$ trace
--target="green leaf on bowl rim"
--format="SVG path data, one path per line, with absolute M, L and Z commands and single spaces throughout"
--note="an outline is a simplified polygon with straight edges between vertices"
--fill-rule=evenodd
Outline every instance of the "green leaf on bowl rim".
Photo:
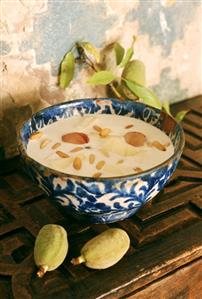
M 105 85 L 110 83 L 117 78 L 111 71 L 101 71 L 97 72 L 91 77 L 87 80 L 87 83 L 94 85 L 99 85 L 97 84 Z
M 137 96 L 144 101 L 145 104 L 152 106 L 156 108 L 161 109 L 161 104 L 159 100 L 155 94 L 149 89 L 143 86 L 138 84 L 135 82 L 124 79 L 124 80 L 126 83 L 126 85 L 133 94 Z
M 170 106 L 170 104 L 168 100 L 166 102 L 165 100 L 162 104 L 162 107 L 165 112 L 170 115 L 171 115 Z
M 177 122 L 181 122 L 189 111 L 190 110 L 181 110 L 183 111 L 179 111 L 175 117 L 175 119 Z

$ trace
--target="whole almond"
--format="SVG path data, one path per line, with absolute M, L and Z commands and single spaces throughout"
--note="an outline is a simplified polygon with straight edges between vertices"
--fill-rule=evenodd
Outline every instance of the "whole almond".
M 124 162 L 124 160 L 122 159 L 120 160 L 119 161 L 118 159 L 117 164 L 120 164 Z
M 45 138 L 47 139 L 42 140 L 42 142 L 40 144 L 40 149 L 44 149 L 51 141 L 52 140 Z
M 103 129 L 99 132 L 100 137 L 101 136 L 102 137 L 106 137 L 111 133 L 111 129 L 107 128 L 105 128 Z
M 56 151 L 56 153 L 59 157 L 64 158 L 68 158 L 69 156 L 69 155 L 61 151 Z
M 62 141 L 67 143 L 78 144 L 84 144 L 89 142 L 89 137 L 85 133 L 79 132 L 71 132 L 73 133 L 68 133 L 62 136 Z
M 35 140 L 40 138 L 44 133 L 41 131 L 37 131 L 33 133 L 32 133 L 29 139 L 31 140 Z
M 153 141 L 151 144 L 151 145 L 161 151 L 166 151 L 166 149 L 165 145 L 162 144 L 158 141 Z
M 103 168 L 105 164 L 105 161 L 102 160 L 100 161 L 96 164 L 96 169 L 99 170 Z
M 82 166 L 82 159 L 81 161 L 80 157 L 75 157 L 73 161 L 73 166 L 76 170 L 80 170 Z
M 92 175 L 94 176 L 91 177 L 96 178 L 98 178 L 103 174 L 99 172 L 96 173 Z
M 52 147 L 53 151 L 54 150 L 61 146 L 61 143 L 55 143 Z
M 82 147 L 77 147 L 73 149 L 69 152 L 77 152 L 82 150 L 84 148 Z
M 124 135 L 124 138 L 126 142 L 127 143 L 131 145 L 136 147 L 143 146 L 146 141 L 146 136 L 143 134 L 139 132 L 129 132 Z
M 90 154 L 89 157 L 89 163 L 92 164 L 94 163 L 95 159 L 95 155 L 94 154 Z
M 96 125 L 94 125 L 93 128 L 95 131 L 100 132 L 102 131 L 102 128 Z

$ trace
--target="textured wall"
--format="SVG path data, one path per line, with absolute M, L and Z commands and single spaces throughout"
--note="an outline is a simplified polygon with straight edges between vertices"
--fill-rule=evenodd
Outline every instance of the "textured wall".
M 77 40 L 88 40 L 98 47 L 118 39 L 125 46 L 129 45 L 133 35 L 139 36 L 135 46 L 135 56 L 145 62 L 147 71 L 147 85 L 153 87 L 162 100 L 177 101 L 201 93 L 202 89 L 201 72 L 202 14 L 202 5 L 201 1 L 154 0 L 134 1 L 107 0 L 103 1 L 87 0 L 78 1 L 74 0 L 1 0 L 0 39 L 1 62 L 0 66 L 1 76 L 0 121 L 0 143 L 4 144 L 8 156 L 16 153 L 15 128 L 20 119 L 24 119 L 42 107 L 69 99 L 94 96 L 103 96 L 105 90 L 87 87 L 84 80 L 85 72 L 79 73 L 77 79 L 65 92 L 56 86 L 58 65 L 63 56 Z

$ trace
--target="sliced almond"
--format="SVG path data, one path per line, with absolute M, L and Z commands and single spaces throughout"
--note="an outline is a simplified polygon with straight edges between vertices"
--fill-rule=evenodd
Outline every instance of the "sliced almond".
M 68 158 L 69 156 L 69 155 L 61 151 L 56 151 L 56 153 L 59 157 L 64 158 Z
M 90 154 L 89 157 L 89 163 L 92 164 L 94 163 L 95 159 L 95 155 L 94 154 Z
M 102 160 L 100 161 L 96 164 L 96 169 L 99 170 L 103 168 L 105 164 L 105 161 Z
M 161 151 L 166 151 L 166 149 L 165 145 L 162 144 L 158 141 L 153 141 L 151 144 L 151 145 Z
M 89 142 L 89 137 L 85 133 L 79 132 L 71 132 L 73 133 L 68 133 L 62 136 L 62 141 L 67 143 L 78 144 L 84 144 Z
M 41 131 L 37 131 L 33 133 L 32 133 L 29 139 L 31 140 L 35 140 L 40 138 L 44 133 Z
M 61 146 L 61 143 L 55 143 L 51 148 L 54 150 Z
M 138 173 L 143 171 L 140 167 L 136 167 L 135 169 L 134 167 L 134 171 L 138 172 Z
M 94 176 L 91 177 L 96 178 L 98 178 L 103 174 L 99 172 L 96 173 L 92 175 Z
M 130 125 L 125 126 L 125 129 L 128 129 L 133 127 L 135 125 L 131 124 L 128 124 Z
M 69 152 L 77 152 L 82 150 L 84 148 L 82 147 L 77 147 L 73 149 Z
M 73 161 L 73 166 L 76 170 L 80 170 L 82 166 L 82 159 L 81 161 L 80 157 L 75 157 Z
M 102 137 L 106 137 L 111 133 L 111 129 L 107 128 L 105 128 L 103 129 L 99 132 L 100 137 L 101 136 Z
M 45 138 L 47 139 L 42 140 L 42 142 L 40 144 L 40 149 L 44 149 L 51 141 L 52 140 Z
M 102 131 L 102 128 L 96 125 L 94 125 L 93 128 L 95 131 L 100 132 Z
M 100 149 L 100 151 L 105 157 L 109 157 L 110 156 L 108 151 L 107 150 L 103 148 L 104 149 Z
M 146 141 L 146 136 L 143 134 L 139 132 L 129 132 L 124 135 L 124 138 L 126 142 L 127 143 L 131 145 L 136 147 L 143 146 Z
M 124 162 L 124 160 L 122 159 L 120 160 L 119 161 L 118 159 L 117 164 L 120 164 Z

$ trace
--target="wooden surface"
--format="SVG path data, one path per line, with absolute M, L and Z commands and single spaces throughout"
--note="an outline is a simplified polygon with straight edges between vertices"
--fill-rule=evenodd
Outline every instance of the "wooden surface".
M 171 274 L 164 277 L 155 283 L 153 283 L 145 288 L 139 291 L 135 292 L 127 297 L 129 299 L 146 299 L 150 298 L 155 299 L 163 299 L 167 298 L 172 299 L 201 299 L 202 289 L 202 270 L 200 271 L 198 270 L 202 269 L 202 260 L 200 259 L 179 269 Z
M 183 125 L 186 135 L 186 147 L 177 170 L 170 181 L 161 193 L 153 201 L 152 206 L 145 206 L 134 216 L 127 220 L 118 223 L 107 225 L 89 225 L 85 223 L 81 223 L 66 215 L 57 207 L 47 197 L 21 170 L 18 158 L 1 164 L 0 189 L 0 299 L 30 299 L 51 299 L 55 298 L 66 299 L 118 298 L 151 299 L 202 299 L 202 144 L 202 96 L 191 100 L 175 105 L 174 110 L 191 109 L 184 121 Z M 80 249 L 85 242 L 108 227 L 120 227 L 127 231 L 131 240 L 131 246 L 129 251 L 123 259 L 113 267 L 101 271 L 88 269 L 84 265 L 74 266 L 70 264 L 70 259 L 78 255 Z M 65 227 L 68 232 L 70 248 L 69 253 L 64 263 L 57 270 L 47 273 L 43 279 L 37 278 L 32 254 L 35 238 L 40 228 L 47 223 L 56 223 Z

